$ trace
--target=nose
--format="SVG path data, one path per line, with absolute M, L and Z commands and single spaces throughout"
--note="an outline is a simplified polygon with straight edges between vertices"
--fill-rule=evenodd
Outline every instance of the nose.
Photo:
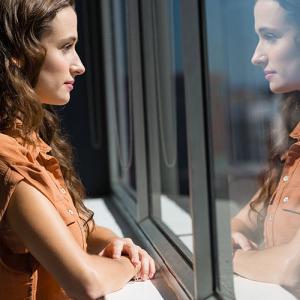
M 265 66 L 267 63 L 267 56 L 264 52 L 259 44 L 258 44 L 255 50 L 251 59 L 252 64 L 257 65 Z
M 73 77 L 84 74 L 85 70 L 85 68 L 80 58 L 76 52 L 75 56 L 70 68 L 70 71 Z

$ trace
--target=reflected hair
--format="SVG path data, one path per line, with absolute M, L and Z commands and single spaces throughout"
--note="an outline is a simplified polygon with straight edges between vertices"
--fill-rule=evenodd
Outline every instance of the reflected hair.
M 265 217 L 267 208 L 278 184 L 282 173 L 284 161 L 282 159 L 283 155 L 287 152 L 289 147 L 296 141 L 289 136 L 290 132 L 292 131 L 300 120 L 300 92 L 292 92 L 287 94 L 283 94 L 280 99 L 279 108 L 279 113 L 273 121 L 273 129 L 271 132 L 271 137 L 269 143 L 269 150 L 268 163 L 266 168 L 259 177 L 260 186 L 260 191 L 257 197 L 250 204 L 250 214 L 254 212 L 257 214 L 257 223 L 263 222 Z
M 300 5 L 300 1 L 298 0 L 271 0 L 275 2 L 276 2 L 285 10 L 288 17 L 289 21 L 291 21 L 295 24 L 300 26 L 300 19 L 299 15 Z M 257 2 L 261 0 L 259 0 L 254 1 Z
M 290 20 L 294 21 L 296 23 L 300 24 L 300 20 L 299 15 L 300 4 L 299 0 L 273 0 L 277 2 L 278 2 L 281 7 L 285 10 Z
M 40 72 L 46 56 L 46 50 L 41 44 L 41 38 L 47 33 L 51 32 L 51 23 L 57 14 L 65 8 L 70 7 L 75 8 L 75 4 L 74 0 L 0 0 L 0 133 L 8 133 L 15 128 L 15 124 L 19 119 L 22 123 L 22 127 L 18 130 L 18 134 L 25 142 L 30 143 L 30 139 L 31 133 L 37 132 L 45 142 L 51 146 L 51 154 L 59 161 L 62 173 L 75 206 L 84 222 L 87 229 L 91 219 L 93 227 L 93 213 L 85 207 L 83 203 L 84 191 L 83 185 L 74 170 L 72 149 L 66 138 L 61 134 L 58 118 L 51 106 L 41 104 L 34 90 Z

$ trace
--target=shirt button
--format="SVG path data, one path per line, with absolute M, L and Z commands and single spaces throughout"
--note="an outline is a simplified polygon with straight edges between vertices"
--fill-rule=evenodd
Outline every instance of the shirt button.
M 288 181 L 289 177 L 287 175 L 283 177 L 283 181 L 286 182 Z
M 271 214 L 269 217 L 269 218 L 270 223 L 273 219 L 273 216 Z
M 67 191 L 63 188 L 60 189 L 63 194 L 67 193 L 65 192 Z
M 70 215 L 73 215 L 74 213 L 70 208 L 68 211 Z
M 288 197 L 284 197 L 283 200 L 284 203 L 286 203 L 290 200 L 289 199 Z

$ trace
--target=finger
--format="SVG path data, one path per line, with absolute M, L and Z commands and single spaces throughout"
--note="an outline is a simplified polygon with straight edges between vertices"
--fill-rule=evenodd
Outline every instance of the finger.
M 118 240 L 114 242 L 112 248 L 112 256 L 110 257 L 115 258 L 120 258 L 122 253 L 123 246 L 123 242 L 120 240 Z
M 112 250 L 111 249 L 110 244 L 106 246 L 99 254 L 101 256 L 107 257 L 111 257 Z
M 242 237 L 244 237 L 243 235 L 237 232 L 236 232 L 232 234 L 232 239 L 231 237 L 232 243 L 233 250 L 234 249 L 240 249 L 241 247 L 239 241 L 240 241 Z
M 251 250 L 252 249 L 252 245 L 249 239 L 242 234 L 238 232 L 235 232 L 232 236 L 232 240 L 234 249 L 239 248 L 240 248 L 245 251 Z
M 232 238 L 232 245 L 233 249 L 235 249 L 240 248 L 239 244 L 235 241 L 236 240 Z
M 128 241 L 124 246 L 123 252 L 124 251 L 128 254 L 130 258 L 132 263 L 136 266 L 139 262 L 140 261 L 139 256 L 139 252 L 141 248 L 140 247 L 135 245 L 132 241 Z
M 145 280 L 149 279 L 149 256 L 145 250 L 141 249 L 139 252 L 140 256 L 141 266 L 141 272 L 140 270 L 141 275 L 141 279 L 145 281 Z
M 141 248 L 137 246 L 133 246 L 132 248 L 131 255 L 130 257 L 132 262 L 135 266 L 139 264 L 140 262 L 139 252 Z
M 254 249 L 258 249 L 258 246 L 255 242 L 251 241 L 250 242 L 253 250 Z
M 243 237 L 241 237 L 239 241 L 239 244 L 242 250 L 247 251 L 251 250 L 252 248 L 252 246 L 249 240 Z
M 152 257 L 149 257 L 149 278 L 151 279 L 153 278 L 156 271 L 155 263 Z

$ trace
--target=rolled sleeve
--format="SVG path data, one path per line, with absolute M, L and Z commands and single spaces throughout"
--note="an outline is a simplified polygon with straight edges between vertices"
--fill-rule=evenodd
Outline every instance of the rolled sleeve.
M 24 179 L 24 176 L 23 176 L 19 173 L 11 169 L 5 162 L 1 161 L 0 162 L 0 187 L 1 185 L 0 194 L 0 223 L 2 219 L 8 206 L 11 196 L 13 193 L 18 183 Z

